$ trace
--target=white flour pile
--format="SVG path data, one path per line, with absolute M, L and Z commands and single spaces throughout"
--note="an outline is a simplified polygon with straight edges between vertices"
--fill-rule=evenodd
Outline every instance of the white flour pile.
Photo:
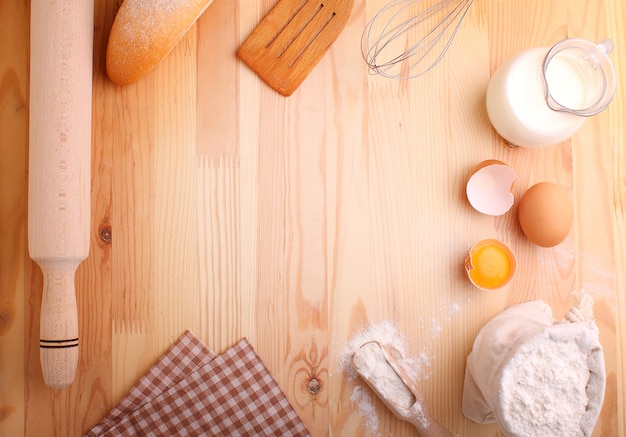
M 421 403 L 416 398 L 409 388 L 390 364 L 387 356 L 379 344 L 371 342 L 362 346 L 355 354 L 353 360 L 353 365 L 365 381 L 371 384 L 373 388 L 381 398 L 389 407 L 398 416 L 407 420 L 413 418 L 419 421 L 422 428 L 428 428 L 429 424 L 428 420 L 425 416 Z
M 593 302 L 588 295 L 583 295 L 577 304 L 566 314 L 566 321 L 555 321 L 550 306 L 541 300 L 533 301 L 511 306 L 487 322 L 479 332 L 467 360 L 462 406 L 462 412 L 468 418 L 478 423 L 498 423 L 506 437 L 588 437 L 592 435 L 603 402 L 606 379 L 602 347 L 599 341 L 599 331 L 594 321 L 591 309 Z
M 382 349 L 374 343 L 366 343 L 355 353 L 353 361 L 354 366 L 365 380 L 374 379 L 376 382 L 376 388 L 380 396 L 385 400 L 394 402 L 400 408 L 407 410 L 416 402 L 416 398 L 388 364 L 384 353 Z
M 359 375 L 351 366 L 351 361 L 356 352 L 365 344 L 369 342 L 376 342 L 382 345 L 386 345 L 395 350 L 397 357 L 397 364 L 408 377 L 417 382 L 429 378 L 430 358 L 426 353 L 419 354 L 416 360 L 407 356 L 407 347 L 403 338 L 398 332 L 394 324 L 388 320 L 377 324 L 371 325 L 352 339 L 340 354 L 340 365 L 352 380 Z M 356 401 L 360 412 L 364 419 L 364 425 L 374 434 L 380 437 L 379 420 L 373 402 L 372 391 L 364 385 L 356 385 L 353 390 L 351 400 Z M 421 409 L 421 405 L 409 391 L 396 374 L 392 370 L 393 375 L 387 372 L 387 395 L 406 408 L 414 407 L 416 415 Z M 374 365 L 382 358 L 376 356 L 376 353 L 360 354 L 362 360 L 361 365 L 373 372 L 375 371 Z
M 339 361 L 340 369 L 347 374 L 350 380 L 357 379 L 358 373 L 352 368 L 351 361 L 353 356 L 365 343 L 374 341 L 395 350 L 397 367 L 405 374 L 408 379 L 417 383 L 429 379 L 431 370 L 431 355 L 426 351 L 435 346 L 434 342 L 445 329 L 443 325 L 451 322 L 462 310 L 462 306 L 457 303 L 431 308 L 429 317 L 417 316 L 416 323 L 426 329 L 429 325 L 431 334 L 430 338 L 421 338 L 419 342 L 425 345 L 426 350 L 422 349 L 413 357 L 408 356 L 407 344 L 393 322 L 385 321 L 367 326 L 350 340 L 339 355 Z M 373 434 L 377 436 L 382 436 L 379 426 L 379 420 L 374 403 L 373 392 L 363 381 L 363 385 L 355 385 L 350 399 L 357 403 L 365 427 Z M 422 406 L 420 402 L 414 402 L 412 406 L 414 410 L 408 412 L 416 417 L 420 417 Z M 393 397 L 406 396 L 402 404 L 407 404 L 414 398 L 412 394 L 408 396 L 396 393 Z M 406 386 L 403 385 L 395 390 L 406 390 Z
M 590 404 L 597 403 L 598 392 L 603 390 L 603 385 L 597 385 L 599 381 L 589 377 L 598 369 L 591 359 L 591 352 L 597 343 L 597 338 L 590 331 L 591 335 L 579 334 L 575 341 L 556 341 L 548 337 L 541 337 L 521 347 L 503 370 L 500 391 L 502 422 L 506 423 L 510 434 L 521 436 L 559 437 L 564 436 L 591 436 L 595 421 L 590 417 L 586 420 Z
M 398 362 L 403 371 L 413 380 L 418 381 L 428 379 L 430 375 L 430 361 L 431 357 L 425 352 L 420 352 L 416 358 L 408 357 L 407 346 L 406 342 L 402 335 L 398 332 L 393 322 L 389 321 L 384 321 L 377 324 L 373 324 L 366 327 L 359 333 L 352 338 L 339 355 L 339 360 L 341 368 L 351 379 L 358 377 L 357 372 L 352 369 L 351 364 L 352 357 L 357 350 L 364 344 L 368 342 L 375 341 L 382 345 L 386 345 L 395 350 L 399 356 Z

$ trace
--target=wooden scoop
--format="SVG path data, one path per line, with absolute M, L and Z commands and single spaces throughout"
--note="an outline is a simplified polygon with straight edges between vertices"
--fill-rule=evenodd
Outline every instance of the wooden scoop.
M 392 412 L 398 418 L 414 425 L 423 437 L 452 437 L 451 433 L 436 421 L 432 417 L 423 405 L 420 394 L 417 389 L 417 385 L 398 364 L 397 360 L 399 355 L 395 350 L 373 341 L 365 343 L 352 357 L 352 366 Z
M 238 56 L 271 87 L 283 95 L 288 96 L 292 94 L 324 55 L 346 25 L 351 12 L 354 0 L 280 0 L 253 31 L 237 52 Z

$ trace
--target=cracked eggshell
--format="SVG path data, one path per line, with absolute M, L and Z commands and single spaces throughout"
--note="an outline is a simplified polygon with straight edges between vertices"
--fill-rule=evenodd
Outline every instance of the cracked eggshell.
M 515 255 L 509 247 L 504 243 L 495 239 L 484 239 L 473 245 L 468 254 L 465 261 L 465 270 L 470 280 L 477 288 L 487 291 L 500 289 L 509 283 L 516 273 L 517 261 Z
M 497 216 L 505 214 L 514 205 L 514 197 L 512 193 L 514 185 L 517 180 L 517 176 L 513 169 L 503 162 L 496 160 L 487 160 L 480 163 L 472 172 L 468 180 L 466 187 L 466 192 L 468 200 L 472 207 L 478 211 L 486 215 Z

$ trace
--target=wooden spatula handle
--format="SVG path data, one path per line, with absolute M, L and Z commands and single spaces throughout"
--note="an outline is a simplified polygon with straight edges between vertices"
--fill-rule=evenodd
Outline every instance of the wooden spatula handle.
M 74 379 L 78 357 L 78 322 L 74 278 L 77 267 L 89 254 L 91 154 L 91 137 L 94 0 L 31 0 L 31 11 L 29 154 L 28 236 L 30 257 L 42 268 L 44 280 L 40 329 L 41 363 L 45 382 L 52 388 L 66 388 Z

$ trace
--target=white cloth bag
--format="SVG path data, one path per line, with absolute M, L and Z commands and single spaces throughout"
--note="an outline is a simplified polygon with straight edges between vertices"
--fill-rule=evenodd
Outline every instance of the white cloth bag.
M 591 435 L 600 412 L 604 397 L 606 376 L 602 349 L 598 337 L 598 329 L 593 319 L 591 308 L 593 301 L 585 294 L 587 300 L 581 299 L 582 305 L 572 308 L 566 317 L 567 321 L 555 323 L 551 309 L 545 302 L 538 300 L 512 306 L 493 318 L 481 329 L 467 358 L 462 405 L 462 412 L 468 418 L 480 424 L 496 422 L 507 437 L 518 436 L 530 437 L 528 427 L 522 434 L 514 423 L 516 413 L 507 408 L 505 400 L 509 374 L 512 368 L 519 368 L 511 365 L 517 354 L 551 342 L 570 342 L 567 347 L 577 347 L 587 359 L 580 364 L 589 368 L 589 380 L 586 388 L 587 402 L 587 409 L 579 419 L 580 436 Z

